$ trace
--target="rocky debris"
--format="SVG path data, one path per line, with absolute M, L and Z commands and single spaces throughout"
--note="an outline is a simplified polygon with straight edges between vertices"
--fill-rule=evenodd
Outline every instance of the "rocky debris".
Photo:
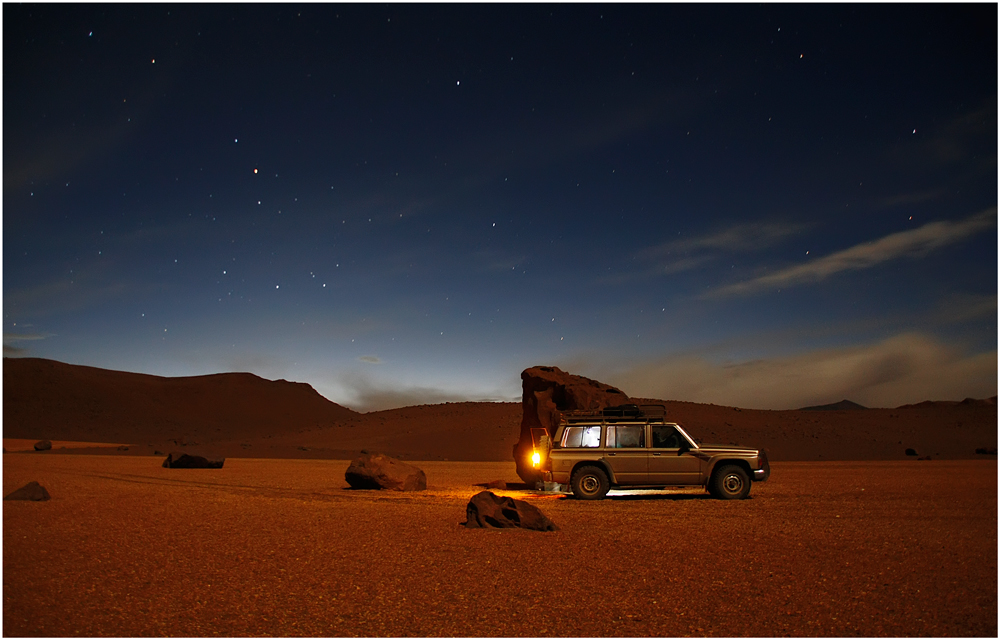
M 506 490 L 508 486 L 504 480 L 493 480 L 486 483 L 486 487 L 491 489 Z
M 184 453 L 175 452 L 171 452 L 164 461 L 162 467 L 167 468 L 200 469 L 218 469 L 223 467 L 225 458 L 219 458 L 211 459 L 201 456 Z
M 933 459 L 931 455 L 927 455 L 925 456 L 916 458 L 918 459 L 916 460 L 923 461 L 927 460 L 931 460 Z
M 16 490 L 2 499 L 7 500 L 17 500 L 40 501 L 46 501 L 50 499 L 50 496 L 46 489 L 36 481 L 31 481 L 26 485 Z
M 550 437 L 555 433 L 562 412 L 578 410 L 599 411 L 607 407 L 632 403 L 625 393 L 614 387 L 585 377 L 567 373 L 556 367 L 538 366 L 524 370 L 521 375 L 523 392 L 522 401 L 523 414 L 519 439 L 513 450 L 518 476 L 531 485 L 542 479 L 539 472 L 531 466 L 532 441 L 531 428 L 544 428 Z
M 48 440 L 42 440 L 35 443 L 34 448 L 35 451 L 46 451 L 52 449 L 52 443 Z
M 468 504 L 466 512 L 467 520 L 463 525 L 467 528 L 521 528 L 540 531 L 555 531 L 560 529 L 536 507 L 527 502 L 509 497 L 500 497 L 489 491 L 483 491 L 473 496 Z
M 123 445 L 119 446 L 117 448 L 118 451 L 128 451 L 130 447 Z
M 918 454 L 916 450 L 912 448 L 907 448 L 905 451 L 905 455 L 910 456 L 917 456 Z
M 975 452 L 978 455 L 994 455 L 994 456 L 998 454 L 998 448 L 989 449 L 984 447 L 982 448 L 977 448 Z
M 387 489 L 399 491 L 417 491 L 427 489 L 426 474 L 419 468 L 383 454 L 375 453 L 365 453 L 352 462 L 345 473 L 345 479 L 353 489 Z

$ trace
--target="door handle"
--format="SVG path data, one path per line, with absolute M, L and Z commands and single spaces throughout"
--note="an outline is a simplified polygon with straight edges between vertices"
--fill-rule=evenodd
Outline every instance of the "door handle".
M 614 456 L 617 454 L 613 452 L 611 452 L 607 454 L 610 456 Z
M 653 455 L 656 456 L 661 456 L 661 453 L 658 452 L 654 452 Z

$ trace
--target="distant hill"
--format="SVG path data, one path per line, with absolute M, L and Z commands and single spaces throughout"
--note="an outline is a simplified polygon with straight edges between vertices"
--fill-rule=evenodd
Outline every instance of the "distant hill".
M 293 429 L 331 424 L 358 416 L 356 412 L 325 399 L 308 384 L 266 380 L 249 373 L 225 373 L 201 376 L 172 378 L 100 369 L 35 358 L 3 358 L 3 437 L 8 438 L 39 438 L 99 442 L 157 442 L 186 439 L 198 443 L 234 439 L 255 440 Z
M 845 399 L 844 400 L 830 404 L 806 407 L 799 409 L 801 411 L 830 411 L 853 410 L 865 410 L 868 408 L 861 405 Z
M 519 437 L 522 403 L 463 402 L 416 406 L 361 414 L 327 400 L 307 384 L 266 380 L 246 372 L 172 378 L 106 370 L 31 358 L 3 358 L 3 438 L 20 440 L 29 451 L 36 440 L 130 444 L 128 451 L 81 447 L 64 451 L 110 455 L 152 455 L 173 450 L 204 451 L 232 457 L 352 459 L 362 450 L 379 451 L 407 460 L 473 460 L 512 461 L 512 450 Z M 996 397 L 983 400 L 928 402 L 891 409 L 867 409 L 848 401 L 802 410 L 780 411 L 756 410 L 688 402 L 633 398 L 638 403 L 663 403 L 669 420 L 681 423 L 694 438 L 703 443 L 741 444 L 765 448 L 772 461 L 863 460 L 916 460 L 904 454 L 908 448 L 936 460 L 977 458 L 995 461 L 998 438 Z

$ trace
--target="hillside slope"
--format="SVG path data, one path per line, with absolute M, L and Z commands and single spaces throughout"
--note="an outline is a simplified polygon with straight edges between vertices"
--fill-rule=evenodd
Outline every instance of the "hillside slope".
M 101 442 L 164 442 L 171 439 L 204 442 L 227 440 L 255 440 L 306 427 L 334 424 L 359 414 L 324 398 L 308 384 L 265 380 L 249 373 L 226 373 L 202 376 L 171 378 L 107 370 L 33 358 L 3 358 L 3 433 L 5 438 L 39 438 Z

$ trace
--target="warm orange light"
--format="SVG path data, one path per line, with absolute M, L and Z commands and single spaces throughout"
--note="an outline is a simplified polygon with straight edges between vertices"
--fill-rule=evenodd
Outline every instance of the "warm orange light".
M 541 461 L 541 457 L 539 453 L 536 450 L 532 455 L 531 459 L 534 467 L 538 467 L 539 466 Z
M 258 173 L 258 169 L 256 168 L 255 167 L 253 171 L 256 175 Z

